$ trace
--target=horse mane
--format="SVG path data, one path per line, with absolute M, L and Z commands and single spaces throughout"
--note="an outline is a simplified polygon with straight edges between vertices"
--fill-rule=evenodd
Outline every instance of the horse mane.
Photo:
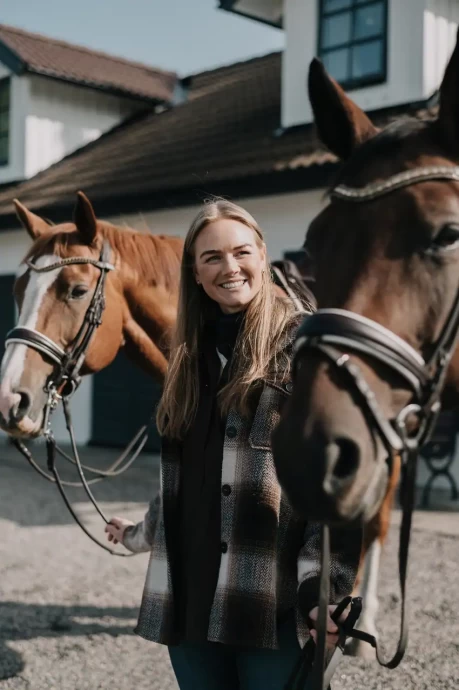
M 119 227 L 104 221 L 98 221 L 98 233 L 109 242 L 111 247 L 120 254 L 123 260 L 137 272 L 140 278 L 148 282 L 163 285 L 168 289 L 172 288 L 177 284 L 183 247 L 183 241 L 179 238 L 174 236 L 147 234 L 128 227 Z M 38 237 L 25 256 L 24 261 L 29 260 L 35 256 L 50 253 L 65 259 L 73 245 L 81 245 L 81 239 L 73 224 L 68 224 L 59 226 L 59 231 L 47 233 Z
M 179 237 L 145 233 L 126 227 L 122 228 L 105 222 L 98 222 L 104 238 L 108 240 L 111 246 L 120 253 L 124 261 L 131 265 L 145 282 L 151 282 L 164 285 L 168 289 L 177 284 L 180 272 L 180 265 L 183 248 L 183 242 Z

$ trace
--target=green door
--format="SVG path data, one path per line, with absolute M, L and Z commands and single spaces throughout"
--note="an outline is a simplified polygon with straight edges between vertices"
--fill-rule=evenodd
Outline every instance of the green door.
M 142 424 L 146 423 L 154 413 L 161 391 L 160 386 L 131 362 L 122 350 L 111 365 L 94 376 L 92 410 L 92 425 L 91 444 L 118 447 L 126 446 L 133 437 Z M 156 427 L 152 427 L 146 449 L 152 452 L 159 451 L 160 442 Z

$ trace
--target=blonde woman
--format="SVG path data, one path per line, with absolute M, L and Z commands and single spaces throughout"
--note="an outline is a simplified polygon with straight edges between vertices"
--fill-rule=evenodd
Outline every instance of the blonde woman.
M 318 563 L 317 530 L 293 514 L 280 489 L 274 469 L 270 438 L 290 389 L 291 344 L 300 318 L 289 299 L 280 297 L 272 281 L 262 233 L 254 218 L 240 207 L 223 199 L 205 204 L 193 222 L 185 240 L 176 333 L 157 421 L 162 438 L 161 491 L 143 520 L 136 525 L 122 518 L 113 518 L 107 528 L 109 541 L 121 542 L 132 551 L 152 551 L 136 633 L 147 639 L 167 645 L 180 690 L 259 690 L 281 690 L 309 634 L 308 625 L 316 616 Z M 360 553 L 360 542 L 354 538 L 341 543 L 333 555 L 332 582 L 333 602 L 352 591 Z M 329 620 L 330 643 L 337 627 Z

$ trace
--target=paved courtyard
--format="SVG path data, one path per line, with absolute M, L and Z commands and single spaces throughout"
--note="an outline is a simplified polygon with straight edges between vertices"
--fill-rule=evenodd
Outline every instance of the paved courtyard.
M 55 487 L 36 476 L 12 447 L 0 446 L 0 690 L 167 690 L 176 688 L 165 648 L 142 641 L 132 634 L 141 594 L 148 556 L 144 554 L 131 558 L 115 558 L 101 551 L 87 539 L 71 521 Z M 345 658 L 335 677 L 332 690 L 458 690 L 459 683 L 459 513 L 440 504 L 437 510 L 416 513 L 409 575 L 410 635 L 409 651 L 400 669 L 390 672 L 362 660 Z M 139 519 L 157 484 L 157 457 L 145 456 L 126 476 L 96 486 L 94 492 L 109 515 L 117 514 Z M 397 525 L 399 517 L 396 512 L 380 575 L 381 607 L 379 625 L 383 640 L 390 649 L 397 635 L 399 598 L 396 577 Z M 103 524 L 79 491 L 74 489 L 70 494 L 79 512 L 90 526 L 102 536 Z M 88 450 L 85 458 L 94 463 L 107 464 L 115 455 L 112 451 Z

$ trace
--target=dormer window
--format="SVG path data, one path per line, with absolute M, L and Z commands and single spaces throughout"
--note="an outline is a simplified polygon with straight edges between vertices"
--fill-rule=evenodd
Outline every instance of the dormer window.
M 319 0 L 320 10 L 319 43 L 318 54 L 330 74 L 346 89 L 350 89 L 383 82 L 386 78 L 387 28 L 388 0 Z
M 9 158 L 9 133 L 10 111 L 10 79 L 8 78 L 0 80 L 0 165 L 7 165 Z

